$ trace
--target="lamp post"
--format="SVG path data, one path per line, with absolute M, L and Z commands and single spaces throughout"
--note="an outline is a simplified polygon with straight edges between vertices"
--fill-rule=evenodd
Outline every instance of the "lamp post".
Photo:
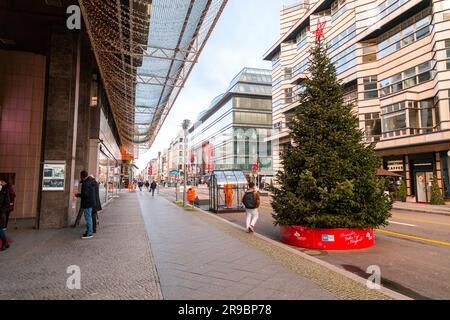
M 191 122 L 187 119 L 183 121 L 182 126 L 184 135 L 183 144 L 184 142 L 183 159 L 183 169 L 184 181 L 183 200 L 183 208 L 186 204 L 186 190 L 187 176 L 186 172 L 187 166 L 187 132 L 189 128 Z
M 161 176 L 161 152 L 159 152 L 158 155 L 158 170 L 157 175 L 158 173 L 157 182 L 158 182 L 157 187 L 157 193 L 159 196 L 160 192 Z

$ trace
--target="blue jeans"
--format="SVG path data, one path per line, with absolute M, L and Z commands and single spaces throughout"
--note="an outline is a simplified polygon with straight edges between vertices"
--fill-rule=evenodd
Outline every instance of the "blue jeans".
M 88 235 L 92 235 L 93 233 L 93 225 L 92 212 L 92 208 L 83 208 L 83 210 L 87 226 L 87 229 L 86 234 Z
M 4 230 L 3 232 L 3 228 L 0 228 L 0 239 L 2 243 L 2 246 L 6 246 L 7 242 L 6 236 Z
M 156 189 L 152 189 L 152 196 L 154 196 L 155 192 Z

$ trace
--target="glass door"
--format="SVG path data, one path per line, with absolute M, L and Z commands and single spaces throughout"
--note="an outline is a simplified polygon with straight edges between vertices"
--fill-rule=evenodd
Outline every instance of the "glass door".
M 417 172 L 416 175 L 416 182 L 417 198 L 417 202 L 420 203 L 429 203 L 431 200 L 431 187 L 433 180 L 433 172 Z

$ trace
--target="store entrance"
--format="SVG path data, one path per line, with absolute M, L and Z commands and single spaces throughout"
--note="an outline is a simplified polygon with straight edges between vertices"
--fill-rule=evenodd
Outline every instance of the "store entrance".
M 417 202 L 420 203 L 430 203 L 431 201 L 431 197 L 433 177 L 433 172 L 416 172 L 416 192 Z

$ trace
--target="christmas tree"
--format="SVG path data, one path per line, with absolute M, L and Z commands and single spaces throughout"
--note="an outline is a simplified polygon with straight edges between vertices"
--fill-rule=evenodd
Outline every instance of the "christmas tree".
M 376 176 L 376 172 L 380 165 L 380 159 L 376 156 L 373 145 L 368 146 L 363 143 L 363 133 L 359 128 L 358 118 L 353 114 L 351 105 L 344 103 L 342 86 L 337 79 L 335 68 L 328 58 L 325 47 L 319 42 L 311 51 L 309 71 L 310 77 L 304 81 L 304 91 L 299 97 L 299 105 L 292 120 L 289 125 L 292 144 L 282 155 L 284 170 L 277 173 L 277 185 L 272 188 L 275 224 L 290 226 L 301 226 L 315 228 L 374 228 L 386 225 L 393 203 L 385 193 L 383 179 Z

